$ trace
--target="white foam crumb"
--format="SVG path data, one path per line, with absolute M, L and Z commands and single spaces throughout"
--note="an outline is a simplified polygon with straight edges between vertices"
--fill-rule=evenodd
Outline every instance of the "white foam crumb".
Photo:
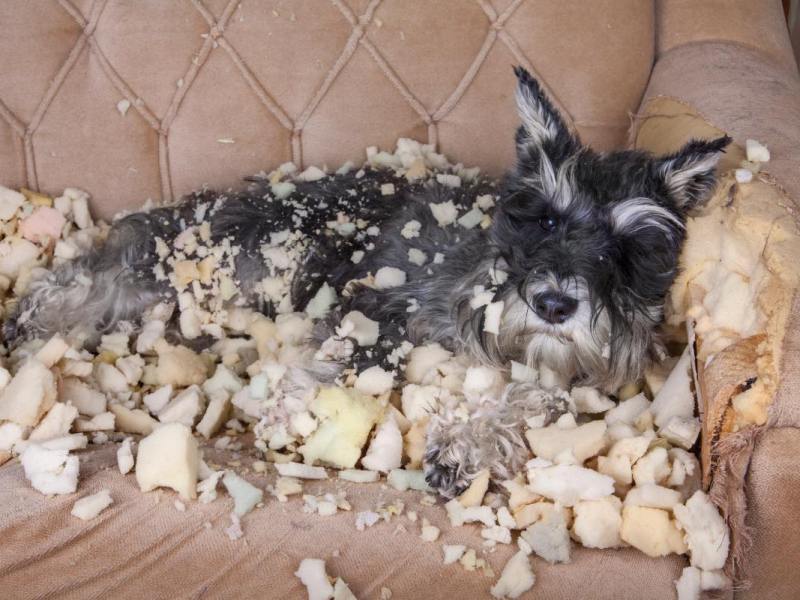
M 709 571 L 718 570 L 724 567 L 728 553 L 730 540 L 728 528 L 723 518 L 708 496 L 698 489 L 683 505 L 674 506 L 673 511 L 677 522 L 684 531 L 686 543 L 690 551 L 690 559 L 691 565 Z
M 375 365 L 366 369 L 359 374 L 354 385 L 355 389 L 365 394 L 377 396 L 391 391 L 394 385 L 394 374 L 383 369 L 379 366 Z
M 393 415 L 389 415 L 378 427 L 374 437 L 370 443 L 366 454 L 361 460 L 362 466 L 368 470 L 388 473 L 402 466 L 403 440 L 402 434 Z
M 426 263 L 428 258 L 426 254 L 422 251 L 416 248 L 410 248 L 408 251 L 408 260 L 413 264 L 418 266 L 422 266 Z
M 405 272 L 395 267 L 381 267 L 375 274 L 374 282 L 376 289 L 383 290 L 401 286 L 405 284 L 407 276 Z
M 751 170 L 743 168 L 736 168 L 734 174 L 735 174 L 735 178 L 738 183 L 750 183 L 753 179 L 753 173 Z
M 523 551 L 519 551 L 512 556 L 506 564 L 497 582 L 490 590 L 492 596 L 499 599 L 504 598 L 517 598 L 534 586 L 535 578 L 528 556 Z
M 395 188 L 394 184 L 390 183 L 386 183 L 381 185 L 380 190 L 382 195 L 387 196 L 395 194 Z
M 345 469 L 337 471 L 337 475 L 338 479 L 359 483 L 369 483 L 378 481 L 380 477 L 379 473 L 375 471 L 352 469 Z
M 412 239 L 416 237 L 419 237 L 421 229 L 421 223 L 416 220 L 407 221 L 401 230 L 401 234 L 404 238 L 408 239 Z
M 186 505 L 181 501 L 177 499 L 173 502 L 173 504 L 174 508 L 179 512 L 185 512 L 186 510 Z
M 442 544 L 443 556 L 443 564 L 448 565 L 457 562 L 463 555 L 466 550 L 466 545 L 454 545 Z
M 680 578 L 675 581 L 677 596 L 677 600 L 699 600 L 701 596 L 701 575 L 700 570 L 695 567 L 687 566 L 682 571 Z
M 420 536 L 423 541 L 428 542 L 435 542 L 439 537 L 440 533 L 440 529 L 432 524 L 425 518 L 423 518 L 422 523 L 421 532 Z
M 228 527 L 224 528 L 224 531 L 230 540 L 233 541 L 240 539 L 243 535 L 243 531 L 241 527 L 241 523 L 240 518 L 235 512 L 231 512 L 230 515 L 231 523 Z
M 393 596 L 393 594 L 390 588 L 383 586 L 382 586 L 380 590 L 379 600 L 390 600 Z
M 492 302 L 485 307 L 484 318 L 483 331 L 497 335 L 499 335 L 501 322 L 504 306 L 504 301 L 500 301 Z
M 286 477 L 293 477 L 301 479 L 328 479 L 327 471 L 321 467 L 312 466 L 301 463 L 288 462 L 286 463 L 275 463 L 275 467 L 279 474 Z
M 124 475 L 130 472 L 134 465 L 134 460 L 131 448 L 132 438 L 126 437 L 120 445 L 117 451 L 117 463 L 120 473 Z
M 216 142 L 222 144 L 234 144 L 235 140 L 232 138 L 220 138 L 216 140 Z
M 746 139 L 746 152 L 747 160 L 751 162 L 759 162 L 757 163 L 769 162 L 770 158 L 770 152 L 766 146 L 754 139 Z
M 351 261 L 355 264 L 359 264 L 363 259 L 365 255 L 365 252 L 361 250 L 357 250 L 352 253 L 351 257 Z
M 338 331 L 339 335 L 343 337 L 352 337 L 361 346 L 371 346 L 377 343 L 379 334 L 379 323 L 368 318 L 359 311 L 351 311 L 343 318 Z
M 29 443 L 19 457 L 26 477 L 31 483 L 33 488 L 45 495 L 74 493 L 77 489 L 79 469 L 79 460 L 77 456 L 71 455 L 67 449 L 48 449 L 44 444 Z
M 243 516 L 252 510 L 263 498 L 263 491 L 231 471 L 227 471 L 223 478 L 222 482 L 228 492 L 234 498 L 234 511 L 239 517 Z
M 131 102 L 126 99 L 122 99 L 116 104 L 116 108 L 119 113 L 124 117 L 131 106 Z
M 420 491 L 433 491 L 428 485 L 425 479 L 424 471 L 420 470 L 404 469 L 398 468 L 390 471 L 387 477 L 387 482 L 390 486 L 399 491 L 405 491 L 409 489 Z
M 75 502 L 71 510 L 71 515 L 85 521 L 93 519 L 99 515 L 104 510 L 113 503 L 109 489 L 103 489 L 92 495 L 81 498 Z
M 442 227 L 453 224 L 456 220 L 458 216 L 458 212 L 452 201 L 449 200 L 441 203 L 432 203 L 428 205 L 437 223 Z
M 304 558 L 301 562 L 297 570 L 294 574 L 303 584 L 306 588 L 308 596 L 308 600 L 328 600 L 333 598 L 334 588 L 331 584 L 326 572 L 325 563 L 322 559 L 308 558 Z
M 447 187 L 453 188 L 457 188 L 461 187 L 461 179 L 459 176 L 452 174 L 443 174 L 441 173 L 436 175 L 437 182 Z
M 381 518 L 380 514 L 373 511 L 363 511 L 356 514 L 355 524 L 358 531 L 362 531 L 378 522 Z

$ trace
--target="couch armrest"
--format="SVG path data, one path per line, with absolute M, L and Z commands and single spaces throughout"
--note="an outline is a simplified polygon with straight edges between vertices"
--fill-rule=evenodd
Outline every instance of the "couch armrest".
M 800 197 L 800 171 L 796 168 L 800 155 L 800 80 L 779 1 L 751 2 L 744 0 L 710 0 L 700 3 L 690 0 L 660 0 L 657 4 L 657 58 L 642 103 L 642 110 L 653 97 L 664 96 L 676 98 L 692 106 L 711 123 L 727 132 L 742 145 L 747 137 L 757 139 L 768 146 L 773 154 L 768 169 L 797 202 Z

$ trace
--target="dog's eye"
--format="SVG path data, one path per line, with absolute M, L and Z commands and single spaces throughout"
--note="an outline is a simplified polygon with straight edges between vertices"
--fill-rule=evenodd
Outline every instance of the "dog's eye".
M 548 215 L 540 218 L 538 221 L 539 226 L 544 230 L 548 232 L 552 232 L 556 228 L 558 224 L 558 220 L 552 216 Z

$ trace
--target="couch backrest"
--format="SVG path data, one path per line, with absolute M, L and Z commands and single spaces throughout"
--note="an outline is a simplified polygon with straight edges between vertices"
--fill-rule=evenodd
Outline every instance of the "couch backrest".
M 500 174 L 513 163 L 514 112 L 512 64 L 523 64 L 540 77 L 585 141 L 602 150 L 624 145 L 630 112 L 636 111 L 651 70 L 654 44 L 654 8 L 651 0 L 304 0 L 271 2 L 250 0 L 3 0 L 0 9 L 0 183 L 56 192 L 69 185 L 80 186 L 94 195 L 96 211 L 105 216 L 147 200 L 170 200 L 204 184 L 219 187 L 236 186 L 241 177 L 288 161 L 335 166 L 348 159 L 362 161 L 366 145 L 389 147 L 401 136 L 432 142 L 454 159 Z

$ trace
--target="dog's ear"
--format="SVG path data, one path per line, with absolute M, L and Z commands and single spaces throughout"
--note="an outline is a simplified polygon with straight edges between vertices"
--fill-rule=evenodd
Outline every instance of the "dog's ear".
M 731 138 L 724 136 L 710 141 L 702 140 L 692 140 L 675 153 L 656 160 L 658 175 L 663 181 L 672 199 L 680 209 L 688 210 L 702 203 L 706 200 L 716 184 L 716 179 L 714 171 L 726 146 L 731 142 Z
M 513 69 L 517 78 L 516 101 L 522 124 L 517 131 L 516 138 L 518 158 L 523 163 L 535 158 L 538 153 L 545 152 L 551 160 L 558 162 L 566 155 L 577 150 L 580 144 L 571 133 L 560 115 L 542 89 L 538 81 L 523 67 L 517 66 Z

